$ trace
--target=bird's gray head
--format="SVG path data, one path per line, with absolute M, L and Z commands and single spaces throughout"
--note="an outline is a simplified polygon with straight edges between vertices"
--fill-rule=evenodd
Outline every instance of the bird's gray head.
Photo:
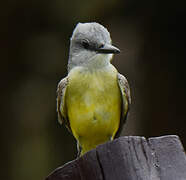
M 71 36 L 70 51 L 68 65 L 68 69 L 69 71 L 74 67 L 78 66 L 97 67 L 110 63 L 110 60 L 112 56 L 112 54 L 121 52 L 119 50 L 119 49 L 111 45 L 111 40 L 110 35 L 106 28 L 105 28 L 101 25 L 97 23 L 78 23 L 75 29 L 74 29 L 72 37 Z

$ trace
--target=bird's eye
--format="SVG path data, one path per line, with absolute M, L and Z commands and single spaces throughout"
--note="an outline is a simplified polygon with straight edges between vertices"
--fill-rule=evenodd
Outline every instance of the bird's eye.
M 89 44 L 88 40 L 83 40 L 82 42 L 82 46 L 86 49 L 88 49 L 90 45 Z
M 99 49 L 104 47 L 104 44 L 100 44 L 102 45 L 99 45 Z

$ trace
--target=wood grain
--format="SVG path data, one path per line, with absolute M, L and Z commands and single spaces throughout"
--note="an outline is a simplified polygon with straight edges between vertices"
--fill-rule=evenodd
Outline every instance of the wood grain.
M 182 145 L 180 140 L 178 136 L 174 135 L 170 135 L 168 136 L 157 137 L 146 139 L 144 137 L 134 136 L 128 136 L 119 138 L 101 145 L 91 151 L 90 151 L 83 156 L 60 167 L 53 171 L 45 180 L 186 180 L 186 156 Z

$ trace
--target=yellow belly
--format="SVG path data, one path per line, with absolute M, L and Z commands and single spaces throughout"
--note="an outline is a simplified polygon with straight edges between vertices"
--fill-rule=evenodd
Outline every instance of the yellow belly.
M 116 69 L 112 66 L 112 68 L 108 70 L 91 72 L 87 71 L 86 72 L 82 72 L 81 68 L 77 68 L 72 71 L 69 76 L 69 81 L 66 92 L 66 104 L 68 116 L 73 135 L 78 141 L 81 146 L 84 153 L 95 147 L 99 144 L 103 143 L 113 138 L 119 127 L 120 118 L 121 112 L 121 95 L 117 80 L 117 73 Z

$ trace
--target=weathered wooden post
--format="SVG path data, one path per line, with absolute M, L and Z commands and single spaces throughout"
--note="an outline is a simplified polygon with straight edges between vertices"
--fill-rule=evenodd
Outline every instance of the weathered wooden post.
M 112 141 L 99 146 L 95 149 L 87 153 L 83 156 L 68 163 L 63 166 L 58 168 L 47 177 L 46 180 L 186 180 L 186 156 L 183 148 L 178 136 L 174 135 L 168 135 L 170 136 L 165 136 L 146 139 L 143 137 L 133 136 L 121 137 Z

